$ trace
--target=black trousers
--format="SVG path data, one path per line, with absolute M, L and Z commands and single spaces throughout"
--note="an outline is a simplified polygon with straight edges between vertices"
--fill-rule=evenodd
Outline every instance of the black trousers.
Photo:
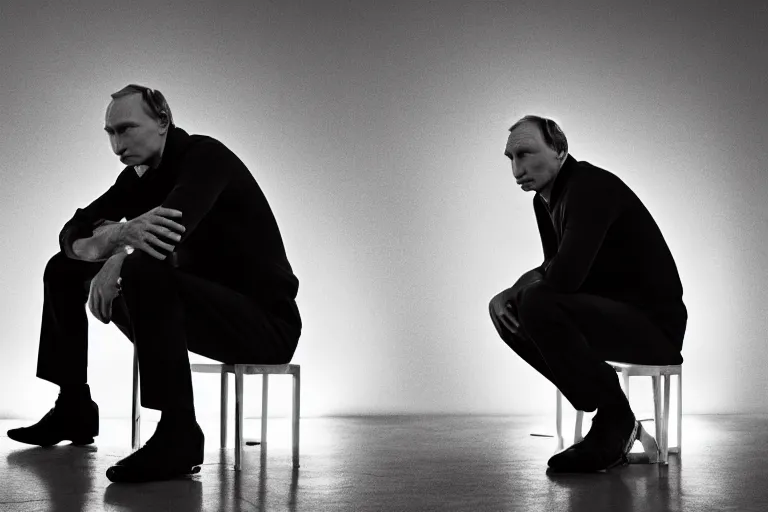
M 136 345 L 141 379 L 141 402 L 144 407 L 161 410 L 171 407 L 194 408 L 188 350 L 223 363 L 285 364 L 291 360 L 301 332 L 301 320 L 294 300 L 266 307 L 233 290 L 177 269 L 140 251 L 136 251 L 124 260 L 121 270 L 122 294 L 113 301 L 112 321 Z M 37 371 L 38 377 L 59 385 L 87 383 L 88 325 L 86 307 L 91 280 L 104 264 L 70 259 L 61 252 L 49 260 L 44 273 L 44 299 Z
M 556 386 L 576 409 L 591 412 L 603 405 L 615 402 L 621 390 L 617 374 L 605 361 L 660 365 L 682 364 L 682 356 L 659 328 L 653 324 L 645 313 L 634 306 L 595 295 L 575 293 L 559 293 L 539 283 L 525 285 L 531 278 L 527 273 L 509 290 L 508 313 L 517 317 L 520 327 L 516 333 L 507 328 L 491 308 L 492 320 L 502 340 L 529 364 Z

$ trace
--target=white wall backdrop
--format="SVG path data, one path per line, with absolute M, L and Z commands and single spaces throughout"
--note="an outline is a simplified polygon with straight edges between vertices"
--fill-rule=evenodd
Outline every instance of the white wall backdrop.
M 111 185 L 121 169 L 101 128 L 110 93 L 133 81 L 163 90 L 180 127 L 219 138 L 245 161 L 267 194 L 280 225 L 300 286 L 299 303 L 306 326 L 294 361 L 303 365 L 303 412 L 307 415 L 378 413 L 542 413 L 552 409 L 552 387 L 499 340 L 486 312 L 489 299 L 543 259 L 529 194 L 517 189 L 503 150 L 509 125 L 521 115 L 535 113 L 556 118 L 569 138 L 572 155 L 615 172 L 640 196 L 659 224 L 677 261 L 690 317 L 685 344 L 686 412 L 768 412 L 766 335 L 768 207 L 766 167 L 768 64 L 766 59 L 768 11 L 764 3 L 703 1 L 666 3 L 567 2 L 332 2 L 254 1 L 214 4 L 202 0 L 122 2 L 10 2 L 0 8 L 0 117 L 0 417 L 37 417 L 50 407 L 58 389 L 35 378 L 45 262 L 58 250 L 57 235 L 65 220 Z M 115 327 L 93 321 L 91 331 L 89 382 L 104 417 L 129 415 L 131 347 Z M 195 376 L 196 398 L 204 408 L 216 404 L 217 379 Z M 288 384 L 273 378 L 274 392 L 287 397 Z

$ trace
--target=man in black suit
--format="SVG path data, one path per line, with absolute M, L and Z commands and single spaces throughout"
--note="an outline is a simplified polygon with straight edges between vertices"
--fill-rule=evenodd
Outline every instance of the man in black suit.
M 589 412 L 598 409 L 586 439 L 553 456 L 548 464 L 552 471 L 600 471 L 622 463 L 641 430 L 620 387 L 616 373 L 605 360 L 642 364 L 679 364 L 688 313 L 682 299 L 682 287 L 674 259 L 654 219 L 637 196 L 616 175 L 570 156 L 565 135 L 553 120 L 528 115 L 511 126 L 505 153 L 510 160 L 516 181 L 524 191 L 536 191 L 533 204 L 544 252 L 544 264 L 524 274 L 513 286 L 494 297 L 489 304 L 491 318 L 500 336 L 516 353 L 559 388 L 575 408 Z
M 8 431 L 10 439 L 46 447 L 67 439 L 76 444 L 91 444 L 99 429 L 98 408 L 91 398 L 87 380 L 87 333 L 86 300 L 93 315 L 105 324 L 113 321 L 136 346 L 141 376 L 141 405 L 163 411 L 157 430 L 144 446 L 108 470 L 107 475 L 112 481 L 142 481 L 163 479 L 190 472 L 203 461 L 204 437 L 195 417 L 188 350 L 224 362 L 279 364 L 290 362 L 301 332 L 301 320 L 295 300 L 299 284 L 288 261 L 278 226 L 264 194 L 247 168 L 225 145 L 210 137 L 189 134 L 174 124 L 169 105 L 160 91 L 132 84 L 113 94 L 106 113 L 105 128 L 113 150 L 126 166 L 110 189 L 67 221 L 59 236 L 61 251 L 50 259 L 44 272 L 44 299 L 37 376 L 60 386 L 60 393 L 54 408 L 33 426 Z

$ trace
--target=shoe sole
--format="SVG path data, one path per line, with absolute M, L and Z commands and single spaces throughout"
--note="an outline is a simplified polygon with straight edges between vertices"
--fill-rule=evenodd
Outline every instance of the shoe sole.
M 9 436 L 9 438 L 17 442 L 34 446 L 38 446 L 46 448 L 54 446 L 64 441 L 69 441 L 76 446 L 83 446 L 95 443 L 94 437 L 76 438 L 72 439 L 66 438 L 61 438 L 57 440 L 47 440 L 43 442 L 36 442 L 32 440 L 27 440 Z
M 143 483 L 147 482 L 167 480 L 196 474 L 200 472 L 200 466 L 170 468 L 147 470 L 147 468 L 141 468 L 117 465 L 109 468 L 106 473 L 107 478 L 111 481 L 117 483 Z

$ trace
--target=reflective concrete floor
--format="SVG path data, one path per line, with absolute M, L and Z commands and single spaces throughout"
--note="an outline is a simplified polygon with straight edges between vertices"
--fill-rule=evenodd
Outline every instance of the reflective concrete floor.
M 531 433 L 552 433 L 552 417 L 522 417 L 435 416 L 429 417 L 377 417 L 302 419 L 301 468 L 295 472 L 291 467 L 289 423 L 283 419 L 270 420 L 269 449 L 264 453 L 259 446 L 246 447 L 245 470 L 235 473 L 231 450 L 219 451 L 216 420 L 201 423 L 207 437 L 206 461 L 198 475 L 181 480 L 134 485 L 109 483 L 105 475 L 106 468 L 128 452 L 130 434 L 128 420 L 103 420 L 96 444 L 87 448 L 64 445 L 47 449 L 27 447 L 9 440 L 4 432 L 28 422 L 0 420 L 0 511 L 238 511 L 242 510 L 337 511 L 519 510 L 524 511 L 768 511 L 768 416 L 685 416 L 683 422 L 683 455 L 672 455 L 669 466 L 631 465 L 602 474 L 553 476 L 545 474 L 546 462 L 554 449 L 554 438 L 532 437 Z M 258 420 L 246 420 L 246 434 L 259 432 Z M 144 420 L 144 440 L 151 434 L 155 424 Z

